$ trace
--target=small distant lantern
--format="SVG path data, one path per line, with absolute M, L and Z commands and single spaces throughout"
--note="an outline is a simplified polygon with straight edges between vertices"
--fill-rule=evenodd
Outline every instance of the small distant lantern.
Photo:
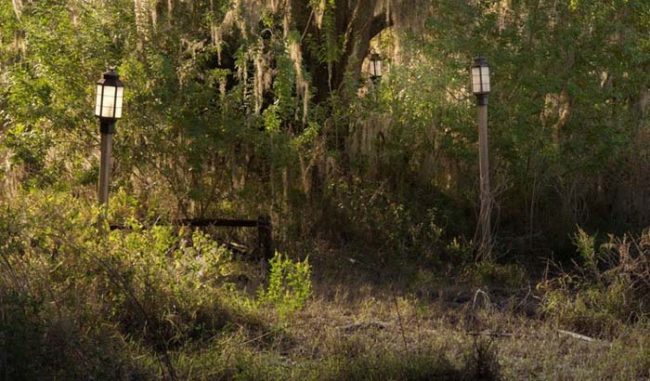
M 97 82 L 97 89 L 95 111 L 95 115 L 101 119 L 109 122 L 113 122 L 122 117 L 123 92 L 124 88 L 119 76 L 112 67 L 110 70 L 103 74 L 103 78 Z
M 487 101 L 487 96 L 490 92 L 490 70 L 487 61 L 484 57 L 480 56 L 474 59 L 474 63 L 471 68 L 472 86 L 472 91 L 479 101 L 480 105 Z
M 370 69 L 371 79 L 374 81 L 378 81 L 382 76 L 382 62 L 381 58 L 379 54 L 375 52 L 371 54 L 370 61 Z

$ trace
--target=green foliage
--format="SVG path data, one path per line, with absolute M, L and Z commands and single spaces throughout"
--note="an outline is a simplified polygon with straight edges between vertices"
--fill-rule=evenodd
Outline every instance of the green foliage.
M 18 124 L 6 132 L 3 141 L 4 146 L 13 153 L 12 159 L 13 163 L 22 166 L 24 173 L 24 184 L 25 188 L 46 186 L 52 183 L 55 177 L 52 168 L 47 168 L 46 161 L 48 151 L 52 146 L 52 139 L 46 132 L 20 124 Z
M 163 337 L 168 346 L 194 338 L 209 337 L 232 321 L 231 312 L 222 306 L 223 295 L 218 291 L 224 280 L 233 270 L 228 253 L 208 237 L 200 232 L 173 234 L 170 228 L 160 226 L 145 230 L 133 225 L 134 231 L 126 233 L 118 232 L 110 236 L 114 267 L 129 270 L 112 275 L 119 277 L 119 286 L 110 292 L 115 294 L 114 307 L 111 312 L 112 318 L 122 324 L 125 332 L 141 336 L 155 344 Z M 153 326 L 156 331 L 147 335 L 147 326 Z
M 472 261 L 475 257 L 475 245 L 471 242 L 464 242 L 460 237 L 455 237 L 449 241 L 444 250 L 449 258 L 449 260 L 455 263 L 468 263 Z
M 99 246 L 90 238 L 98 236 L 93 222 L 95 210 L 83 208 L 69 197 L 35 192 L 25 197 L 12 200 L 11 205 L 2 203 L 0 218 L 1 231 L 0 256 L 2 260 L 0 268 L 0 351 L 3 355 L 0 360 L 3 377 L 10 379 L 33 379 L 52 377 L 65 379 L 86 378 L 91 374 L 103 379 L 113 378 L 104 372 L 126 370 L 134 365 L 123 361 L 120 351 L 122 344 L 112 335 L 114 326 L 100 317 L 101 303 L 92 303 L 100 295 L 94 293 L 96 266 L 88 266 L 89 256 L 99 251 Z
M 59 378 L 74 379 L 94 377 L 100 379 L 120 379 L 152 370 L 147 365 L 129 358 L 130 351 L 160 355 L 178 346 L 210 339 L 229 330 L 232 325 L 248 326 L 255 330 L 260 324 L 250 309 L 236 299 L 228 281 L 229 277 L 238 274 L 240 268 L 232 260 L 229 253 L 208 236 L 198 231 L 181 230 L 177 232 L 168 227 L 156 226 L 146 229 L 132 218 L 128 231 L 111 231 L 107 238 L 105 228 L 99 229 L 99 211 L 69 196 L 58 193 L 31 192 L 0 206 L 0 299 L 0 364 L 7 377 L 34 379 L 55 375 Z M 131 348 L 129 342 L 134 342 L 143 348 Z
M 591 335 L 612 336 L 624 325 L 648 320 L 648 233 L 634 240 L 624 238 L 601 245 L 585 231 L 639 231 L 648 221 L 647 197 L 650 148 L 647 98 L 650 6 L 644 1 L 417 1 L 431 8 L 425 29 L 406 35 L 401 26 L 412 23 L 397 9 L 366 23 L 345 25 L 349 2 L 305 0 L 273 8 L 265 2 L 220 0 L 187 2 L 44 0 L 0 2 L 0 379 L 162 379 L 161 368 L 172 374 L 168 356 L 183 362 L 189 379 L 197 358 L 205 360 L 205 378 L 318 378 L 347 379 L 422 379 L 460 376 L 445 359 L 428 352 L 399 354 L 345 341 L 331 359 L 306 360 L 308 369 L 288 370 L 283 356 L 246 349 L 226 351 L 230 340 L 249 342 L 248 332 L 260 329 L 257 305 L 230 283 L 251 277 L 252 272 L 204 232 L 165 227 L 158 223 L 188 217 L 251 216 L 263 209 L 281 222 L 275 237 L 283 241 L 325 239 L 327 245 L 359 252 L 360 262 L 404 274 L 416 266 L 423 289 L 436 283 L 439 269 L 462 265 L 467 283 L 517 289 L 525 284 L 526 272 L 516 264 L 470 264 L 478 188 L 474 99 L 468 91 L 468 65 L 477 52 L 487 56 L 493 72 L 490 100 L 490 146 L 499 246 L 528 257 L 541 252 L 572 256 L 571 237 L 581 258 L 578 270 L 540 283 L 543 312 L 557 323 Z M 126 87 L 125 111 L 115 138 L 109 219 L 104 221 L 94 203 L 98 173 L 97 122 L 93 116 L 94 83 L 108 65 L 116 65 Z M 274 305 L 283 319 L 305 306 L 311 294 L 311 265 L 277 253 L 272 262 L 268 288 L 259 290 L 258 302 Z M 367 41 L 355 41 L 385 15 L 395 26 L 369 44 L 386 58 L 383 81 L 375 87 L 354 76 L 365 57 L 348 54 L 350 46 L 366 48 Z M 496 353 L 489 346 L 475 348 L 466 371 L 478 377 L 497 373 Z M 108 223 L 126 226 L 125 230 L 108 231 Z M 358 21 L 371 5 L 350 18 Z
M 543 309 L 544 313 L 556 320 L 559 325 L 587 335 L 608 338 L 615 336 L 623 328 L 616 308 L 623 307 L 621 304 L 626 296 L 620 287 L 605 288 L 594 286 L 581 286 L 580 290 L 576 294 L 560 289 L 545 292 Z
M 597 261 L 595 247 L 595 242 L 596 236 L 592 236 L 585 232 L 582 228 L 578 227 L 578 230 L 575 234 L 573 238 L 577 251 L 583 261 L 584 261 L 585 265 L 590 272 L 597 275 L 598 270 L 597 267 Z
M 307 258 L 303 261 L 295 262 L 283 254 L 276 252 L 274 256 L 270 261 L 270 269 L 268 285 L 265 291 L 263 288 L 258 291 L 259 302 L 271 304 L 275 307 L 282 318 L 286 317 L 292 313 L 304 307 L 305 303 L 312 294 L 311 271 L 311 267 Z
M 435 2 L 435 12 L 427 23 L 431 32 L 405 38 L 404 49 L 413 52 L 408 61 L 391 70 L 391 80 L 387 88 L 390 114 L 398 118 L 394 130 L 402 128 L 415 132 L 416 140 L 403 140 L 401 144 L 413 152 L 413 157 L 426 152 L 414 148 L 417 141 L 426 142 L 436 156 L 435 173 L 445 174 L 439 178 L 434 177 L 434 183 L 443 189 L 453 189 L 454 195 L 475 200 L 477 163 L 472 95 L 467 92 L 467 69 L 473 56 L 480 53 L 487 57 L 491 67 L 493 90 L 490 96 L 490 149 L 495 167 L 493 183 L 503 191 L 499 198 L 502 229 L 515 234 L 542 234 L 535 244 L 546 245 L 553 240 L 554 251 L 569 251 L 569 239 L 555 239 L 566 234 L 576 225 L 619 231 L 626 228 L 611 214 L 631 216 L 632 210 L 617 206 L 610 212 L 607 206 L 617 197 L 602 189 L 620 189 L 624 194 L 629 187 L 622 185 L 629 177 L 619 175 L 626 160 L 631 160 L 636 168 L 645 166 L 633 140 L 639 139 L 638 128 L 647 128 L 647 113 L 639 114 L 631 106 L 649 83 L 638 60 L 648 61 L 641 44 L 646 38 L 648 7 L 637 2 L 616 1 L 604 6 L 591 2 L 554 2 L 538 4 L 534 2 L 510 2 L 502 8 L 483 2 L 463 2 L 443 0 Z M 417 133 L 419 126 L 434 126 L 434 134 Z M 648 216 L 634 219 L 636 228 L 643 228 Z M 449 171 L 449 162 L 461 164 L 456 171 Z
M 276 133 L 280 130 L 281 124 L 281 120 L 278 115 L 278 109 L 275 105 L 265 110 L 263 114 L 265 130 L 271 133 Z
M 490 137 L 494 184 L 500 209 L 499 228 L 515 241 L 523 236 L 562 254 L 569 253 L 569 232 L 574 226 L 611 231 L 641 228 L 648 217 L 635 190 L 647 188 L 643 178 L 647 141 L 647 111 L 643 111 L 644 90 L 648 88 L 646 71 L 648 6 L 642 2 L 615 1 L 604 6 L 588 2 L 513 2 L 497 7 L 484 2 L 434 1 L 425 32 L 405 35 L 397 24 L 409 24 L 395 15 L 395 33 L 382 33 L 370 44 L 386 57 L 386 72 L 381 84 L 364 97 L 368 86 L 355 80 L 327 90 L 336 80 L 348 76 L 346 48 L 357 43 L 339 29 L 343 5 L 335 1 L 303 1 L 306 25 L 297 25 L 300 14 L 284 15 L 284 8 L 259 7 L 260 24 L 241 26 L 257 17 L 246 5 L 224 0 L 167 8 L 161 5 L 140 10 L 127 0 L 96 4 L 77 0 L 4 3 L 0 9 L 0 69 L 1 152 L 22 187 L 67 189 L 78 194 L 91 194 L 96 177 L 96 122 L 92 116 L 93 83 L 108 64 L 115 64 L 127 86 L 125 117 L 119 122 L 115 145 L 114 185 L 138 200 L 144 214 L 183 217 L 249 213 L 260 204 L 270 204 L 303 233 L 321 222 L 337 227 L 341 219 L 333 213 L 313 213 L 330 221 L 305 221 L 305 210 L 322 210 L 324 205 L 352 204 L 327 191 L 343 182 L 353 193 L 370 195 L 382 184 L 385 197 L 400 206 L 391 210 L 378 201 L 369 214 L 394 216 L 400 227 L 391 229 L 392 223 L 382 224 L 387 251 L 439 251 L 430 244 L 438 233 L 432 224 L 445 229 L 447 235 L 468 241 L 473 229 L 478 188 L 474 102 L 467 90 L 467 67 L 478 50 L 488 57 L 492 68 L 494 90 L 490 97 Z M 371 149 L 360 153 L 353 150 L 359 135 Z M 401 52 L 393 64 L 389 51 Z M 234 19 L 224 15 L 237 7 Z M 342 220 L 364 220 L 363 215 Z M 226 211 L 223 205 L 237 206 Z
M 268 109 L 276 108 L 279 115 L 282 121 L 290 121 L 294 116 L 296 109 L 295 84 L 295 69 L 288 52 L 287 53 L 286 48 L 278 54 L 276 66 L 277 64 L 278 73 L 274 80 L 273 85 L 274 96 L 276 100 L 274 105 Z M 265 125 L 265 127 L 273 132 L 279 132 L 280 128 L 272 129 Z
M 650 316 L 648 295 L 647 272 L 650 267 L 650 237 L 647 232 L 636 240 L 625 237 L 621 239 L 610 238 L 610 242 L 602 245 L 598 262 L 591 263 L 587 261 L 584 268 L 577 268 L 577 274 L 561 274 L 557 277 L 542 282 L 536 287 L 543 292 L 542 307 L 544 312 L 562 325 L 590 335 L 605 337 L 614 337 L 623 325 L 629 323 L 644 323 Z M 593 238 L 580 231 L 583 250 L 593 250 Z M 603 271 L 593 275 L 594 269 L 602 266 Z M 590 254 L 590 258 L 595 256 Z
M 442 248 L 442 237 L 444 230 L 440 225 L 438 212 L 435 208 L 417 209 L 417 205 L 408 200 L 395 197 L 383 187 L 374 188 L 369 185 L 351 184 L 340 182 L 329 189 L 330 198 L 328 202 L 332 207 L 328 209 L 327 222 L 333 226 L 321 226 L 321 228 L 331 228 L 331 234 L 350 241 L 351 244 L 359 244 L 366 252 L 367 257 L 388 264 L 392 264 L 412 256 L 417 256 L 422 264 L 439 264 Z

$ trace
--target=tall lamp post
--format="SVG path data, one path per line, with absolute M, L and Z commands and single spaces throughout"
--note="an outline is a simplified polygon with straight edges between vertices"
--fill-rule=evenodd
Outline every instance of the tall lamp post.
M 112 139 L 115 132 L 115 126 L 117 119 L 120 119 L 122 115 L 123 91 L 123 85 L 114 69 L 110 68 L 97 83 L 96 96 L 95 115 L 100 119 L 101 149 L 100 176 L 98 194 L 99 203 L 104 207 L 108 207 L 108 199 L 111 164 Z
M 479 155 L 480 177 L 480 212 L 479 216 L 480 236 L 479 258 L 484 259 L 490 259 L 491 255 L 492 240 L 491 235 L 491 217 L 492 201 L 490 192 L 489 169 L 488 132 L 487 126 L 488 116 L 487 106 L 488 104 L 488 95 L 490 92 L 490 72 L 489 67 L 485 58 L 479 56 L 474 59 L 474 63 L 471 68 L 472 86 L 472 91 L 476 97 L 477 101 L 477 114 L 479 134 Z

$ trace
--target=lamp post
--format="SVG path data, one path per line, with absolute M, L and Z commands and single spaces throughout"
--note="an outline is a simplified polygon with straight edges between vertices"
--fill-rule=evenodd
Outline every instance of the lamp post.
M 112 139 L 115 132 L 115 122 L 122 117 L 123 89 L 123 85 L 114 69 L 110 68 L 97 83 L 96 96 L 95 115 L 100 119 L 101 149 L 100 176 L 98 194 L 99 203 L 104 207 L 108 207 L 108 198 L 111 164 Z
M 489 259 L 491 255 L 492 240 L 491 235 L 491 215 L 492 201 L 490 192 L 489 169 L 488 132 L 487 127 L 488 115 L 487 111 L 488 95 L 490 92 L 490 72 L 489 67 L 485 58 L 480 56 L 474 59 L 474 63 L 471 68 L 472 90 L 477 100 L 477 115 L 479 134 L 479 155 L 480 177 L 480 212 L 479 217 L 480 237 L 479 258 L 485 259 Z
M 379 54 L 375 52 L 374 51 L 371 55 L 370 60 L 370 72 L 373 83 L 377 84 L 381 78 L 382 76 L 382 62 L 381 58 Z

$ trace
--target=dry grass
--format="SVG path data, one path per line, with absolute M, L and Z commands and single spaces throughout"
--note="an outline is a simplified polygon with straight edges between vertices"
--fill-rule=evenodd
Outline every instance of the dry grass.
M 275 377 L 300 380 L 305 379 L 378 379 L 521 380 L 530 379 L 553 380 L 650 380 L 650 332 L 644 323 L 626 327 L 611 341 L 596 340 L 589 342 L 559 332 L 555 324 L 536 317 L 528 317 L 512 308 L 512 303 L 502 303 L 496 295 L 474 289 L 464 291 L 479 296 L 463 303 L 450 302 L 441 298 L 426 301 L 412 296 L 398 295 L 364 281 L 356 282 L 349 280 L 347 284 L 333 287 L 329 282 L 315 285 L 316 296 L 304 309 L 285 320 L 280 320 L 270 311 L 266 312 L 271 326 L 280 327 L 282 334 L 271 340 L 260 338 L 247 339 L 245 346 L 250 352 L 248 366 L 256 361 L 260 370 Z
M 557 327 L 543 321 L 520 316 L 488 306 L 473 308 L 471 303 L 453 307 L 445 302 L 426 303 L 416 299 L 398 297 L 395 302 L 390 295 L 373 295 L 372 289 L 366 288 L 367 295 L 358 298 L 352 304 L 346 290 L 338 290 L 338 296 L 333 300 L 317 299 L 291 320 L 286 329 L 287 334 L 294 338 L 294 344 L 288 348 L 288 355 L 293 361 L 320 360 L 339 355 L 344 351 L 352 357 L 373 351 L 399 353 L 404 356 L 403 361 L 409 361 L 409 356 L 421 353 L 437 353 L 445 357 L 455 369 L 464 369 L 469 356 L 473 356 L 476 341 L 488 342 L 495 351 L 503 379 L 626 380 L 642 380 L 650 378 L 650 338 L 648 328 L 640 326 L 627 329 L 611 342 L 601 341 L 588 342 L 558 333 Z

